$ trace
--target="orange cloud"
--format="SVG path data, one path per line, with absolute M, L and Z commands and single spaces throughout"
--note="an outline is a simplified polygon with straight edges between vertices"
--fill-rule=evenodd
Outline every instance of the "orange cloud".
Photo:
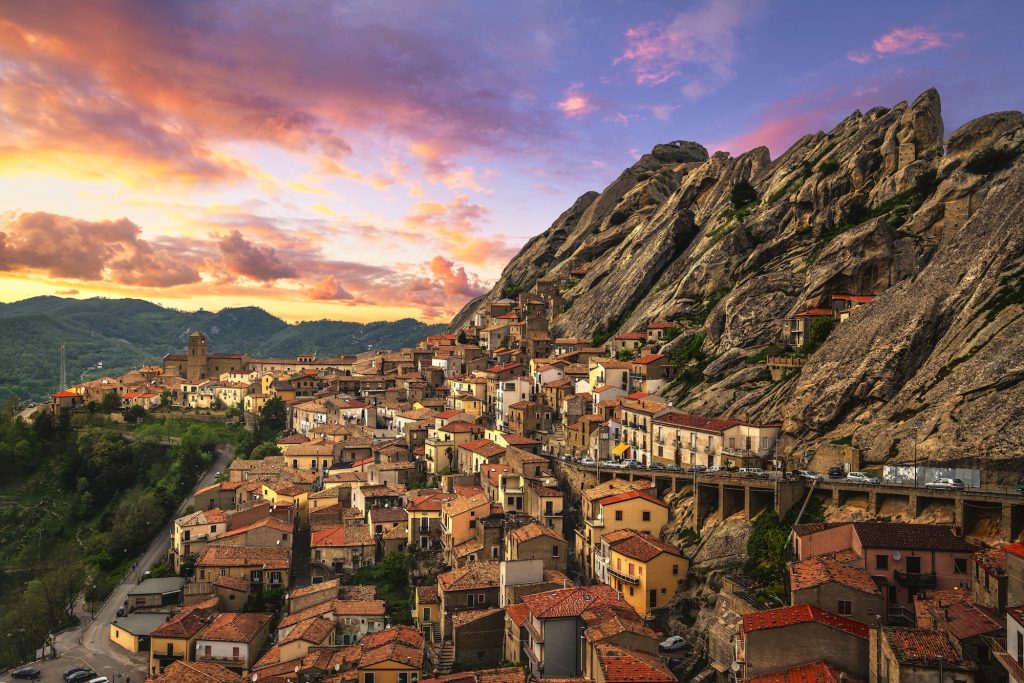
M 957 32 L 940 32 L 920 26 L 910 26 L 912 27 L 894 28 L 872 41 L 871 51 L 863 50 L 851 50 L 846 54 L 849 60 L 858 64 L 867 64 L 874 59 L 897 55 L 914 54 L 934 49 L 952 46 L 956 42 L 964 38 L 964 34 Z
M 597 109 L 597 107 L 588 95 L 582 92 L 582 83 L 574 83 L 567 89 L 564 99 L 557 103 L 557 107 L 563 114 L 569 118 L 577 119 L 583 117 Z

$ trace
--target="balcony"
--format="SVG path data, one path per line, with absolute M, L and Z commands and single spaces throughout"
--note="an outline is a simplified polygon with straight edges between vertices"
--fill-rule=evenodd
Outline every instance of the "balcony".
M 1024 683 L 1024 666 L 1010 655 L 1006 650 L 1002 643 L 996 638 L 988 638 L 988 645 L 993 656 L 1006 670 L 1009 676 L 1011 683 Z
M 639 577 L 617 570 L 608 565 L 607 572 L 613 576 L 619 579 L 624 583 L 635 586 L 639 584 Z
M 605 526 L 603 516 L 593 518 L 585 520 L 587 525 L 593 527 L 602 528 Z
M 896 582 L 902 585 L 912 587 L 924 587 L 926 588 L 937 586 L 937 577 L 935 573 L 916 573 L 895 571 L 895 578 Z

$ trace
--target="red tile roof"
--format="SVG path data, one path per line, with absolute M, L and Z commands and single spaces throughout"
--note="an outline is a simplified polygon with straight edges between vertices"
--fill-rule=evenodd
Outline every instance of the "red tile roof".
M 682 558 L 680 551 L 675 547 L 661 541 L 648 533 L 631 530 L 625 530 L 631 532 L 626 536 L 610 544 L 612 550 L 626 556 L 643 562 L 647 562 L 663 553 Z
M 875 595 L 881 595 L 881 590 L 869 574 L 861 569 L 845 565 L 830 558 L 822 557 L 815 557 L 803 561 L 791 563 L 790 568 L 791 590 L 795 591 L 819 586 L 828 583 L 837 583 L 859 591 Z
M 201 634 L 200 639 L 204 640 L 246 643 L 253 641 L 257 636 L 269 623 L 274 615 L 267 613 L 224 613 L 216 616 L 210 626 Z
M 508 536 L 513 539 L 518 543 L 522 543 L 531 540 L 545 536 L 555 540 L 565 542 L 566 540 L 562 535 L 553 529 L 547 527 L 535 522 L 534 522 L 508 532 Z
M 270 547 L 254 547 L 209 545 L 204 549 L 196 566 L 209 567 L 250 567 L 261 566 L 265 569 L 272 570 L 287 570 L 290 562 L 290 548 Z
M 840 683 L 841 680 L 852 681 L 849 675 L 840 680 L 840 674 L 825 661 L 819 661 L 814 663 L 807 664 L 784 670 L 772 672 L 749 678 L 747 683 Z
M 634 363 L 646 365 L 666 357 L 662 354 L 648 354 L 633 361 Z
M 529 615 L 529 608 L 524 602 L 506 606 L 506 612 L 508 615 L 517 626 L 522 626 Z
M 484 433 L 484 428 L 483 427 L 463 421 L 454 421 L 440 428 L 439 431 L 450 433 Z
M 800 623 L 815 622 L 843 631 L 864 639 L 868 638 L 868 627 L 862 623 L 832 613 L 812 605 L 804 604 L 752 613 L 743 616 L 742 632 L 747 633 L 761 630 L 784 627 Z
M 609 505 L 636 498 L 640 498 L 657 504 L 663 507 L 667 507 L 667 504 L 662 500 L 646 492 L 637 490 L 633 490 L 598 499 L 602 505 Z
M 452 591 L 487 588 L 495 588 L 499 586 L 500 563 L 496 561 L 478 561 L 469 563 L 465 566 L 456 568 L 438 575 L 437 581 L 440 589 L 444 591 Z
M 919 550 L 972 553 L 977 549 L 955 533 L 953 526 L 937 524 L 915 524 L 884 522 L 853 522 L 854 531 L 865 549 Z
M 585 611 L 604 604 L 614 604 L 622 601 L 617 592 L 610 586 L 604 584 L 591 586 L 566 588 L 523 596 L 522 600 L 529 608 L 532 614 L 538 618 L 557 618 L 579 616 Z
M 735 420 L 680 413 L 670 413 L 654 419 L 655 423 L 667 424 L 675 426 L 683 427 L 705 431 L 721 432 L 741 424 Z
M 818 317 L 829 316 L 833 314 L 831 308 L 825 308 L 820 307 L 816 308 L 812 308 L 804 310 L 795 314 L 796 317 Z
M 337 525 L 312 532 L 311 547 L 331 547 L 364 546 L 374 545 L 374 541 L 366 525 Z
M 905 664 L 921 665 L 935 667 L 941 658 L 944 666 L 951 667 L 961 665 L 962 661 L 946 633 L 922 629 L 897 627 L 884 629 L 885 636 L 898 662 Z
M 988 574 L 994 576 L 1001 576 L 1006 574 L 1006 552 L 1005 548 L 997 548 L 979 552 L 972 555 L 972 559 Z
M 617 645 L 598 643 L 595 647 L 605 683 L 674 683 L 678 680 L 675 675 L 664 665 L 660 659 L 651 655 L 627 649 Z
M 834 301 L 839 301 L 843 300 L 852 301 L 858 303 L 868 303 L 877 298 L 875 295 L 861 295 L 839 294 L 833 294 L 830 298 Z

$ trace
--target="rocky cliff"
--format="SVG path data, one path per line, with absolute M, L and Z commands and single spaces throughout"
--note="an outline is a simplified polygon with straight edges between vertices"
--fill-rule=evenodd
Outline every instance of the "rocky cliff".
M 462 327 L 479 305 L 513 289 L 529 289 L 538 278 L 587 270 L 562 290 L 570 307 L 551 324 L 557 335 L 586 336 L 636 329 L 654 318 L 679 321 L 685 332 L 662 352 L 673 353 L 686 377 L 671 390 L 676 402 L 695 412 L 784 421 L 787 449 L 795 454 L 819 441 L 845 437 L 864 448 L 868 461 L 908 459 L 913 444 L 919 457 L 969 464 L 979 458 L 1013 458 L 1021 437 L 1024 311 L 1024 162 L 1024 113 L 1006 112 L 982 116 L 944 137 L 939 94 L 931 89 L 909 104 L 852 113 L 831 131 L 806 135 L 774 161 L 763 147 L 735 157 L 683 141 L 656 146 L 601 192 L 587 192 L 511 261 L 491 293 L 468 304 L 451 325 Z M 752 360 L 779 341 L 783 318 L 805 308 L 823 305 L 836 293 L 881 295 L 840 323 L 797 375 L 775 382 Z

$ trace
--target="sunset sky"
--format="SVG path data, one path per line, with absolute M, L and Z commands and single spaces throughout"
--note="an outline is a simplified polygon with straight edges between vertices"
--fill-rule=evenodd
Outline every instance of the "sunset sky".
M 409 317 L 445 321 L 470 297 L 483 293 L 525 241 L 543 230 L 584 191 L 601 188 L 656 143 L 685 138 L 736 154 L 766 144 L 775 157 L 804 133 L 829 128 L 852 111 L 911 99 L 932 85 L 941 92 L 947 134 L 975 115 L 1024 107 L 1024 4 L 1017 2 L 795 2 L 780 0 L 484 2 L 344 2 L 0 0 L 0 301 L 45 294 L 144 298 L 181 309 L 258 305 L 290 321 L 325 318 L 364 321 Z

